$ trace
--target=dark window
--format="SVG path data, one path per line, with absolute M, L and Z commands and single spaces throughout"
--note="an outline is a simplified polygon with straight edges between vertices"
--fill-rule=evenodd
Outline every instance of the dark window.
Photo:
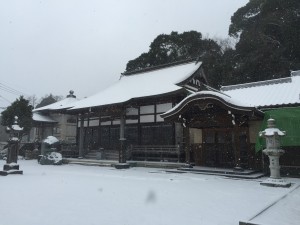
M 173 137 L 173 129 L 172 125 L 167 125 L 163 124 L 161 125 L 145 125 L 141 126 L 141 144 L 144 145 L 170 145 L 174 144 Z
M 126 141 L 127 145 L 138 145 L 138 126 L 136 125 L 134 126 L 126 126 L 125 129 L 125 133 Z
M 100 146 L 104 148 L 109 148 L 110 132 L 110 127 L 108 126 L 102 126 L 101 129 L 100 134 L 101 144 Z

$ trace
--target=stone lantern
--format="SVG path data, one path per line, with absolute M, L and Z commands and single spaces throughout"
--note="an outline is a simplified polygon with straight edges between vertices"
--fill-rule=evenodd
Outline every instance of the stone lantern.
M 3 171 L 0 171 L 0 175 L 4 175 L 5 176 L 11 174 L 23 174 L 23 170 L 19 170 L 19 165 L 17 164 L 19 147 L 19 136 L 21 131 L 23 131 L 23 128 L 20 127 L 17 122 L 18 118 L 19 117 L 15 116 L 15 120 L 14 124 L 10 127 L 7 128 L 7 129 L 10 133 L 10 137 L 8 141 L 9 147 L 8 145 L 8 150 L 6 163 L 3 168 Z
M 267 155 L 269 157 L 270 167 L 269 165 L 270 171 L 270 178 L 269 178 L 265 181 L 261 182 L 261 185 L 276 187 L 290 187 L 291 183 L 286 182 L 285 180 L 281 178 L 280 173 L 280 168 L 279 159 L 282 154 L 284 154 L 284 150 L 280 149 L 280 137 L 286 136 L 285 135 L 285 131 L 282 131 L 275 127 L 275 120 L 270 118 L 267 122 L 267 128 L 259 133 L 259 136 L 266 138 L 266 149 L 263 150 L 263 153 Z

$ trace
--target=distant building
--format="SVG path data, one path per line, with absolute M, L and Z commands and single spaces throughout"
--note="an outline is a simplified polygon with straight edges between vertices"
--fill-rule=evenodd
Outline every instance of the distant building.
M 76 132 L 77 116 L 71 115 L 65 113 L 67 109 L 71 108 L 77 100 L 75 95 L 73 91 L 70 91 L 69 95 L 65 99 L 43 107 L 39 108 L 33 110 L 33 115 L 34 127 L 31 131 L 30 138 L 31 141 L 40 140 L 40 141 L 44 139 L 48 136 L 54 136 L 60 140 L 65 142 L 76 143 Z

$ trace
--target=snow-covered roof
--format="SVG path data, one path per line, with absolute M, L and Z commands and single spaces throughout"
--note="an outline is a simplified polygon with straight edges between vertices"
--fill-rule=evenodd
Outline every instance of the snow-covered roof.
M 171 116 L 177 113 L 187 105 L 194 101 L 196 101 L 200 99 L 204 100 L 205 99 L 211 99 L 219 101 L 226 105 L 230 108 L 238 110 L 250 111 L 254 111 L 254 107 L 252 107 L 245 101 L 240 101 L 220 92 L 212 91 L 201 91 L 192 94 L 188 96 L 179 103 L 174 107 L 168 111 L 162 114 L 161 117 L 163 118 Z
M 62 100 L 46 106 L 34 109 L 33 112 L 52 110 L 54 111 L 57 110 L 67 109 L 73 107 L 76 101 L 77 103 L 78 99 L 73 95 L 73 91 L 70 91 L 70 95 L 69 95 L 64 99 Z
M 48 116 L 40 114 L 41 113 L 33 112 L 33 120 L 37 122 L 46 122 L 51 123 L 55 123 L 58 122 L 54 120 Z
M 138 73 L 128 76 L 122 76 L 119 80 L 109 87 L 98 93 L 94 95 L 79 101 L 75 103 L 73 108 L 70 110 L 77 109 L 86 108 L 107 105 L 127 102 L 132 99 L 137 98 L 160 95 L 162 94 L 169 93 L 182 89 L 182 87 L 177 84 L 185 80 L 189 77 L 193 75 L 200 67 L 202 63 L 193 61 L 188 63 L 177 65 L 172 66 L 165 68 Z
M 246 103 L 250 106 L 259 107 L 268 107 L 282 105 L 296 104 L 300 104 L 300 70 L 291 73 L 291 77 L 284 78 L 264 81 L 242 84 L 221 87 L 221 91 L 237 101 Z

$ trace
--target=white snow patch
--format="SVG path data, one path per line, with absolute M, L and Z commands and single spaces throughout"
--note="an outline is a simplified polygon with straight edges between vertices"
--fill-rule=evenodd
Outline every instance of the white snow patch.
M 43 165 L 39 165 L 36 160 L 27 160 L 20 164 L 24 172 L 23 176 L 10 176 L 1 178 L 1 198 L 0 205 L 1 217 L 0 224 L 18 225 L 22 224 L 39 225 L 76 225 L 84 224 L 88 225 L 97 224 L 113 225 L 117 224 L 138 225 L 165 225 L 198 224 L 213 225 L 220 224 L 235 225 L 252 217 L 291 191 L 293 188 L 273 188 L 260 185 L 260 181 L 266 179 L 250 180 L 234 180 L 221 177 L 186 173 L 182 174 L 166 173 L 162 169 L 146 168 L 131 168 L 127 170 L 119 170 L 109 167 L 90 167 L 75 165 L 65 165 L 58 167 Z M 299 193 L 293 192 L 292 198 L 285 198 L 285 202 L 274 211 L 270 208 L 267 217 L 260 219 L 269 222 L 261 224 L 274 225 L 284 224 L 295 225 L 300 221 L 299 204 Z M 300 184 L 299 179 L 288 179 L 294 183 L 292 187 Z M 277 219 L 276 213 L 280 213 L 285 221 Z M 0 161 L 0 168 L 4 162 L 4 161 Z
M 49 144 L 49 145 L 53 144 L 57 142 L 59 142 L 59 141 L 56 137 L 52 136 L 48 136 L 44 141 L 44 142 Z

